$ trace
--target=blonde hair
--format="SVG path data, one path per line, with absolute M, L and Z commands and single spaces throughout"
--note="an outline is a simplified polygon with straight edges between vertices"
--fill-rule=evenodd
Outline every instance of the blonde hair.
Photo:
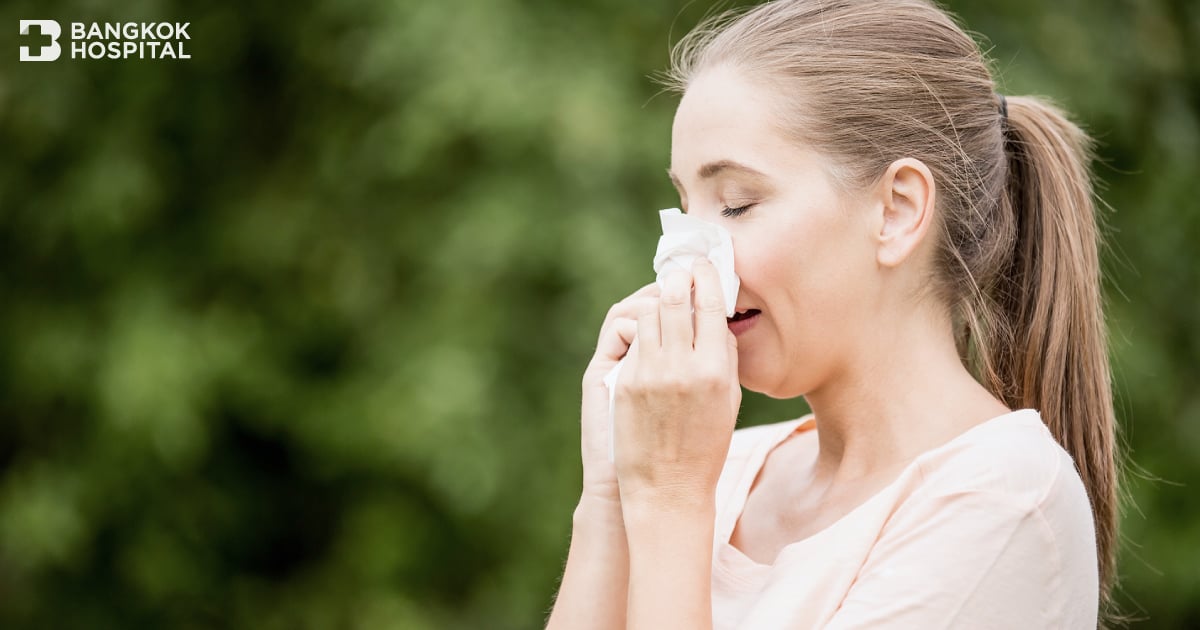
M 1096 527 L 1102 622 L 1119 619 L 1112 601 L 1119 514 L 1116 432 L 1100 285 L 1099 232 L 1089 169 L 1092 141 L 1055 106 L 1038 97 L 997 97 L 987 61 L 974 40 L 942 8 L 923 0 L 796 0 L 770 2 L 742 11 L 727 12 L 708 19 L 674 46 L 671 67 L 659 79 L 681 94 L 701 71 L 723 64 L 736 69 L 745 79 L 778 95 L 773 113 L 781 133 L 800 144 L 815 146 L 834 163 L 835 176 L 846 189 L 864 189 L 882 175 L 890 163 L 900 157 L 918 157 L 933 171 L 939 194 L 933 291 L 953 313 L 961 358 L 985 387 L 1011 408 L 1037 408 L 1056 440 L 1071 454 L 1088 493 Z

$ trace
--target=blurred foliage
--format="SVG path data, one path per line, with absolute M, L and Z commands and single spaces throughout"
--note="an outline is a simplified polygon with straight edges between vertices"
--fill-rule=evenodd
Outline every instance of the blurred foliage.
M 712 8 L 703 3 L 660 0 L 474 0 L 466 3 L 368 0 L 223 3 L 133 0 L 118 7 L 82 0 L 14 0 L 0 7 L 0 295 L 0 626 L 7 628 L 529 628 L 541 625 L 562 569 L 579 482 L 578 385 L 607 306 L 649 280 L 659 208 L 678 205 L 666 176 L 674 98 L 646 77 L 666 65 L 668 47 Z M 1150 628 L 1200 628 L 1200 391 L 1199 211 L 1194 200 L 1200 154 L 1200 4 L 1186 0 L 953 3 L 971 29 L 986 36 L 1005 92 L 1049 94 L 1065 105 L 1099 138 L 1110 234 L 1105 266 L 1119 413 L 1133 457 L 1119 599 Z M 17 63 L 19 18 L 83 21 L 191 21 L 190 61 L 70 61 Z M 804 403 L 747 395 L 743 423 L 777 422 L 804 413 Z

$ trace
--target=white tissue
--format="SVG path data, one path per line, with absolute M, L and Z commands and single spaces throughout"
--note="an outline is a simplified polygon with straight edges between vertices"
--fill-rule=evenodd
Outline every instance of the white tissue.
M 734 316 L 740 281 L 734 270 L 732 239 L 728 231 L 720 226 L 685 215 L 677 207 L 659 211 L 663 234 L 659 240 L 652 267 L 658 275 L 656 281 L 661 289 L 668 273 L 674 269 L 681 269 L 691 272 L 694 261 L 700 257 L 706 257 L 712 261 L 718 273 L 726 307 L 727 318 Z M 623 357 L 604 378 L 610 397 L 609 419 L 610 423 L 610 462 L 615 461 L 614 419 L 613 412 L 615 397 L 615 388 L 624 359 Z
M 659 211 L 663 230 L 654 260 L 653 267 L 657 274 L 657 283 L 662 287 L 667 273 L 674 268 L 682 268 L 690 272 L 696 257 L 706 257 L 712 261 L 719 274 L 728 317 L 732 317 L 735 313 L 737 295 L 740 287 L 740 281 L 734 270 L 734 254 L 731 235 L 719 225 L 706 222 L 684 214 L 676 207 Z

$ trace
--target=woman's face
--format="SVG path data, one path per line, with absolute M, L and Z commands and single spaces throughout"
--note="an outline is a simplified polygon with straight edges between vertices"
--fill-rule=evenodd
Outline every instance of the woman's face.
M 878 309 L 875 297 L 879 277 L 866 197 L 856 199 L 839 192 L 829 174 L 830 163 L 817 153 L 789 142 L 772 127 L 766 92 L 751 85 L 725 67 L 706 70 L 688 87 L 674 118 L 670 174 L 680 194 L 682 207 L 689 215 L 723 226 L 732 234 L 736 271 L 742 281 L 736 308 L 761 310 L 751 326 L 738 334 L 740 380 L 744 387 L 778 398 L 789 398 L 809 393 L 839 372 L 839 362 L 854 353 L 851 345 Z M 737 216 L 724 209 L 748 208 Z

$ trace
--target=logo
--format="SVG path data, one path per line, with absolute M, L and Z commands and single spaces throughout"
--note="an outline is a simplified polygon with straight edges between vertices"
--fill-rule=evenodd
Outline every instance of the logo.
M 20 20 L 20 35 L 32 36 L 40 39 L 48 37 L 49 42 L 43 42 L 35 46 L 20 46 L 20 61 L 53 61 L 59 58 L 62 50 L 57 41 L 63 32 L 57 21 L 49 20 Z
M 62 56 L 63 48 L 69 46 L 71 60 L 126 59 L 178 60 L 191 58 L 184 46 L 190 42 L 189 22 L 118 22 L 92 23 L 70 22 L 69 43 L 60 45 L 59 40 L 64 34 L 60 23 L 53 20 L 20 20 L 20 33 L 28 45 L 20 45 L 20 61 L 55 61 Z

